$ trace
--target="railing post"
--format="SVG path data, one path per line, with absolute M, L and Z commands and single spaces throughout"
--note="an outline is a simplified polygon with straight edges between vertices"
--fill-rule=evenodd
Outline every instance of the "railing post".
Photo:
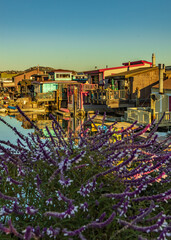
M 143 124 L 145 123 L 144 120 L 144 114 L 145 114 L 143 110 L 142 114 L 142 118 Z
M 97 104 L 99 104 L 99 91 L 97 91 Z
M 78 88 L 74 87 L 74 116 L 76 116 L 77 108 L 77 89 Z
M 151 123 L 151 112 L 149 112 L 149 123 Z
M 56 93 L 56 97 L 57 103 L 56 101 L 57 110 L 59 110 L 59 89 L 57 89 Z

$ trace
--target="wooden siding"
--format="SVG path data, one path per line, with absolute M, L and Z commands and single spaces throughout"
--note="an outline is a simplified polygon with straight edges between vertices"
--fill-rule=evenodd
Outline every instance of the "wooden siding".
M 136 89 L 138 88 L 140 92 L 140 99 L 150 99 L 151 90 L 152 86 L 156 84 L 159 80 L 159 70 L 157 68 L 152 71 L 148 71 L 143 73 L 143 72 L 134 76 L 135 77 L 130 78 L 130 86 L 132 83 L 132 99 L 136 99 Z

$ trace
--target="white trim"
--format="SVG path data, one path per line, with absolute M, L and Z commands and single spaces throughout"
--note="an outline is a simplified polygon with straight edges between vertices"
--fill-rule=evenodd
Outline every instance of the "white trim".
M 162 102 L 163 96 L 161 94 L 160 99 L 160 112 L 162 112 L 162 104 L 163 100 Z

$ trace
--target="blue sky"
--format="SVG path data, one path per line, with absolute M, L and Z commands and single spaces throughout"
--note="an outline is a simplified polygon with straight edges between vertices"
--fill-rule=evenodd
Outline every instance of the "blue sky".
M 124 62 L 143 59 L 151 62 L 151 56 L 154 51 L 156 58 L 156 63 L 163 63 L 171 66 L 171 0 L 103 0 L 78 0 L 0 0 L 1 11 L 0 18 L 0 70 L 14 69 L 21 70 L 37 65 L 57 68 L 72 69 L 79 71 L 92 69 L 96 66 L 99 68 L 119 66 Z

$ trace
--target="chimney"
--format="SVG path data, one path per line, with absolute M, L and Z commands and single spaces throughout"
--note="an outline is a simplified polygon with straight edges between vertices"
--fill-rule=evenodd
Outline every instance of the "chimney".
M 160 64 L 158 65 L 159 71 L 159 94 L 163 94 L 163 77 L 165 70 L 165 65 L 164 64 Z
M 156 65 L 155 60 L 156 62 L 155 55 L 153 52 L 152 57 L 152 67 L 155 67 Z
M 130 66 L 131 64 L 129 60 L 127 70 L 128 71 L 130 70 Z

